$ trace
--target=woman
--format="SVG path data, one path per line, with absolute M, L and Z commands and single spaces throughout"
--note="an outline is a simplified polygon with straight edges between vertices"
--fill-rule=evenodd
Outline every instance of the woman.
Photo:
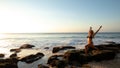
M 98 50 L 99 49 L 95 48 L 92 40 L 97 33 L 101 28 L 103 26 L 100 26 L 98 30 L 94 33 L 94 31 L 93 31 L 91 26 L 90 29 L 88 33 L 87 40 L 87 45 L 85 47 L 85 53 L 87 56 L 88 49 L 91 48 Z

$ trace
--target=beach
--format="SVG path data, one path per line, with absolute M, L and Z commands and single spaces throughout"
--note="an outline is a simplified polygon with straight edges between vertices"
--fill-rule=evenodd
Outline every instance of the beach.
M 120 68 L 120 0 L 0 0 L 0 68 Z
M 87 42 L 86 39 L 87 33 L 26 33 L 28 34 L 24 33 L 20 34 L 18 33 L 16 34 L 4 34 L 3 38 L 0 38 L 0 45 L 1 43 L 0 47 L 1 51 L 0 53 L 6 54 L 5 55 L 4 59 L 5 58 L 9 57 L 12 52 L 10 52 L 10 49 L 19 48 L 21 45 L 26 44 L 30 44 L 36 46 L 31 49 L 21 49 L 23 50 L 19 53 L 17 53 L 17 56 L 21 58 L 21 57 L 25 57 L 26 55 L 35 54 L 38 52 L 40 52 L 44 54 L 44 55 L 45 56 L 40 59 L 32 63 L 28 63 L 30 64 L 23 62 L 19 61 L 17 65 L 18 65 L 18 68 L 38 68 L 38 64 L 46 64 L 48 59 L 51 55 L 53 55 L 52 51 L 54 47 L 61 46 L 72 46 L 76 48 L 77 49 L 84 49 L 84 45 L 85 46 Z M 114 42 L 119 44 L 120 42 L 120 33 L 118 32 L 114 32 L 110 33 L 100 33 L 95 36 L 94 40 L 93 40 L 95 45 L 104 44 L 108 44 L 105 42 Z M 94 62 L 89 62 L 89 65 L 93 68 L 119 68 L 120 66 L 118 65 L 120 61 L 120 55 L 118 54 L 115 58 L 114 60 L 105 61 L 97 62 L 98 63 Z M 65 52 L 61 51 L 60 50 L 59 54 L 63 54 Z

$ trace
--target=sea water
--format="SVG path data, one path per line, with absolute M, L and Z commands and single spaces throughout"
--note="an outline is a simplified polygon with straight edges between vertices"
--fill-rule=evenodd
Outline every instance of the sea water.
M 49 52 L 53 50 L 51 49 L 56 46 L 73 46 L 79 49 L 80 48 L 84 48 L 84 47 L 87 43 L 87 35 L 89 34 L 85 33 L 8 33 L 4 34 L 0 34 L 0 53 L 4 53 L 6 55 L 5 57 L 9 56 L 11 52 L 9 50 L 13 48 L 18 48 L 23 44 L 30 44 L 34 45 L 36 49 L 38 49 L 42 50 L 46 47 L 50 47 L 49 48 L 48 50 L 50 51 L 46 54 L 50 54 L 52 52 Z M 95 45 L 99 44 L 103 44 L 107 41 L 111 42 L 111 41 L 113 42 L 120 43 L 120 32 L 102 32 L 104 33 L 100 33 L 96 34 L 95 38 L 93 40 Z M 19 68 L 24 68 L 22 67 L 28 68 L 32 66 L 34 66 L 31 68 L 37 68 L 35 64 L 38 63 L 40 63 L 40 61 L 37 61 L 32 64 L 25 65 L 25 63 L 20 63 L 18 64 Z
M 78 46 L 83 46 L 87 44 L 87 33 L 9 33 L 7 34 L 0 34 L 0 48 L 14 48 L 19 47 L 23 44 L 29 43 L 28 44 L 36 45 L 35 46 L 36 48 L 51 47 L 64 45 L 75 46 L 80 45 Z M 105 43 L 103 42 L 110 41 L 114 41 L 112 42 L 120 43 L 120 32 L 108 32 L 110 33 L 106 32 L 107 33 L 103 32 L 105 33 L 100 33 L 96 34 L 95 38 L 93 40 L 95 45 Z

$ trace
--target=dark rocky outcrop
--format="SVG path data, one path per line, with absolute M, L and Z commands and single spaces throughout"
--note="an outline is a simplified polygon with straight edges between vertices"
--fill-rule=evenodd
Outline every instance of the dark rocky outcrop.
M 63 54 L 65 55 L 54 55 L 50 57 L 49 56 L 48 63 L 51 67 L 61 68 L 65 68 L 67 67 L 69 68 L 69 66 L 74 67 L 74 66 L 77 67 L 85 67 L 90 68 L 90 66 L 88 65 L 87 66 L 84 64 L 88 64 L 89 63 L 87 62 L 95 61 L 99 62 L 100 61 L 106 60 L 110 60 L 115 58 L 116 54 L 120 52 L 120 44 L 117 44 L 113 42 L 110 42 L 110 44 L 105 44 L 94 46 L 100 50 L 95 50 L 90 48 L 88 51 L 88 55 L 85 54 L 85 49 L 76 50 L 75 48 L 70 46 L 70 49 L 72 49 L 72 50 L 68 50 L 68 51 Z M 61 47 L 54 47 L 52 52 L 55 53 L 61 50 L 68 49 L 69 49 L 69 46 L 67 47 L 66 45 L 65 47 L 63 46 Z
M 101 51 L 96 50 L 92 50 L 92 52 L 89 52 L 87 56 L 83 53 L 82 53 L 78 50 L 74 50 L 72 51 L 73 50 L 66 52 L 64 55 L 65 60 L 70 64 L 75 64 L 71 62 L 75 62 L 74 61 L 81 64 L 84 64 L 88 62 L 95 61 L 99 61 L 106 60 L 115 59 L 113 58 L 117 55 L 116 54 L 114 51 L 108 50 L 99 50 Z
M 49 64 L 54 60 L 60 60 L 60 58 L 63 58 L 63 55 L 53 55 L 49 57 L 48 60 L 47 64 Z
M 96 50 L 90 49 L 89 48 L 88 55 L 85 55 L 85 51 L 84 49 L 76 50 L 75 47 L 70 46 L 54 47 L 53 50 L 54 55 L 51 56 L 51 58 L 50 56 L 46 65 L 39 64 L 38 67 L 39 68 L 52 68 L 50 67 L 55 68 L 80 68 L 78 67 L 85 68 L 90 68 L 90 66 L 85 64 L 89 63 L 87 62 L 95 61 L 100 62 L 98 61 L 109 60 L 114 59 L 117 53 L 120 53 L 120 44 L 113 43 L 109 44 L 105 44 L 94 46 L 100 50 Z M 16 49 L 12 49 L 9 51 L 14 52 L 16 52 L 9 56 L 11 57 L 7 59 L 0 59 L 0 68 L 18 68 L 17 65 L 18 61 L 22 61 L 27 63 L 31 63 L 43 57 L 45 55 L 42 53 L 40 53 L 29 55 L 20 59 L 17 57 L 17 52 L 19 52 L 19 48 L 18 50 Z M 60 53 L 55 53 L 61 50 L 65 50 L 67 49 L 73 49 L 71 50 L 66 51 L 62 56 Z M 26 47 L 27 45 L 26 45 L 23 47 L 21 45 L 21 48 L 32 48 L 34 46 L 30 46 L 28 45 L 28 47 Z M 4 57 L 3 55 L 5 54 L 1 54 L 2 57 Z
M 33 55 L 29 55 L 25 57 L 24 57 L 21 59 L 18 57 L 16 52 L 15 52 L 8 57 L 10 58 L 1 58 L 0 61 L 0 68 L 18 68 L 17 64 L 19 60 L 20 61 L 23 61 L 27 63 L 31 63 L 43 57 L 45 55 L 43 53 L 39 53 L 39 51 L 37 54 Z M 13 49 L 13 51 L 14 51 L 14 50 Z
M 64 58 L 67 63 L 71 65 L 79 65 L 79 66 L 88 62 L 87 59 L 87 55 L 86 57 L 83 51 L 84 50 L 69 50 L 71 51 L 67 51 L 64 55 Z M 88 58 L 89 58 L 89 57 L 88 56 Z
M 71 49 L 75 49 L 75 47 L 69 46 L 62 46 L 58 47 L 54 47 L 52 51 L 54 53 L 55 53 L 61 50 Z
M 67 65 L 65 61 L 63 59 L 63 55 L 54 55 L 50 57 L 49 58 L 47 64 L 48 64 L 52 67 L 61 68 L 65 68 L 66 64 Z
M 56 60 L 52 62 L 55 62 L 55 66 L 52 67 L 61 68 L 65 68 L 67 65 L 65 61 L 63 60 Z
M 22 58 L 23 59 L 19 60 L 27 63 L 31 63 L 43 57 L 45 55 L 42 53 L 38 53 L 34 55 L 33 54 Z
M 0 54 L 0 58 L 3 58 L 5 55 L 4 54 Z
M 10 55 L 10 58 L 17 58 L 17 54 L 15 53 L 14 53 Z
M 17 53 L 21 51 L 21 49 L 17 48 L 15 49 L 10 49 L 10 52 L 16 52 Z
M 100 50 L 109 50 L 113 51 L 117 53 L 120 52 L 120 44 L 104 44 L 100 45 L 98 45 L 94 46 L 96 47 Z
M 18 68 L 17 63 L 19 61 L 15 58 L 9 58 L 7 59 L 0 59 L 0 68 Z
M 49 49 L 49 47 L 45 47 L 44 49 Z
M 21 49 L 25 49 L 35 47 L 34 45 L 28 44 L 24 44 L 19 48 Z
M 40 64 L 39 63 L 38 68 L 48 68 L 50 67 L 42 64 Z
M 93 50 L 92 53 L 92 55 L 91 55 L 94 61 L 99 61 L 106 60 L 110 60 L 115 58 L 116 54 L 114 51 L 108 50 L 103 50 L 97 51 Z
M 100 50 L 89 49 L 88 54 L 89 55 L 85 55 L 85 50 L 84 49 L 76 50 L 68 50 L 68 51 L 63 54 L 65 55 L 55 55 L 51 56 L 48 60 L 48 64 L 53 67 L 61 68 L 65 68 L 67 65 L 74 66 L 82 67 L 83 65 L 89 63 L 87 62 L 95 61 L 100 62 L 98 61 L 109 60 L 114 59 L 117 53 L 119 53 L 120 49 L 120 45 L 118 44 L 108 44 L 104 45 L 98 45 L 94 47 L 96 47 Z M 62 46 L 61 48 L 59 47 L 55 47 L 53 51 L 56 52 L 60 50 L 62 50 Z M 60 56 L 62 59 L 59 59 Z M 87 67 L 90 68 L 90 66 Z M 59 67 L 62 66 L 64 67 Z

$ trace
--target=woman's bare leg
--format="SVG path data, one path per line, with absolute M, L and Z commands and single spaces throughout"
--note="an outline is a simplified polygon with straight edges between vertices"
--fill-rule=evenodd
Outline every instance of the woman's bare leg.
M 87 55 L 89 45 L 87 44 L 85 47 L 85 54 Z

